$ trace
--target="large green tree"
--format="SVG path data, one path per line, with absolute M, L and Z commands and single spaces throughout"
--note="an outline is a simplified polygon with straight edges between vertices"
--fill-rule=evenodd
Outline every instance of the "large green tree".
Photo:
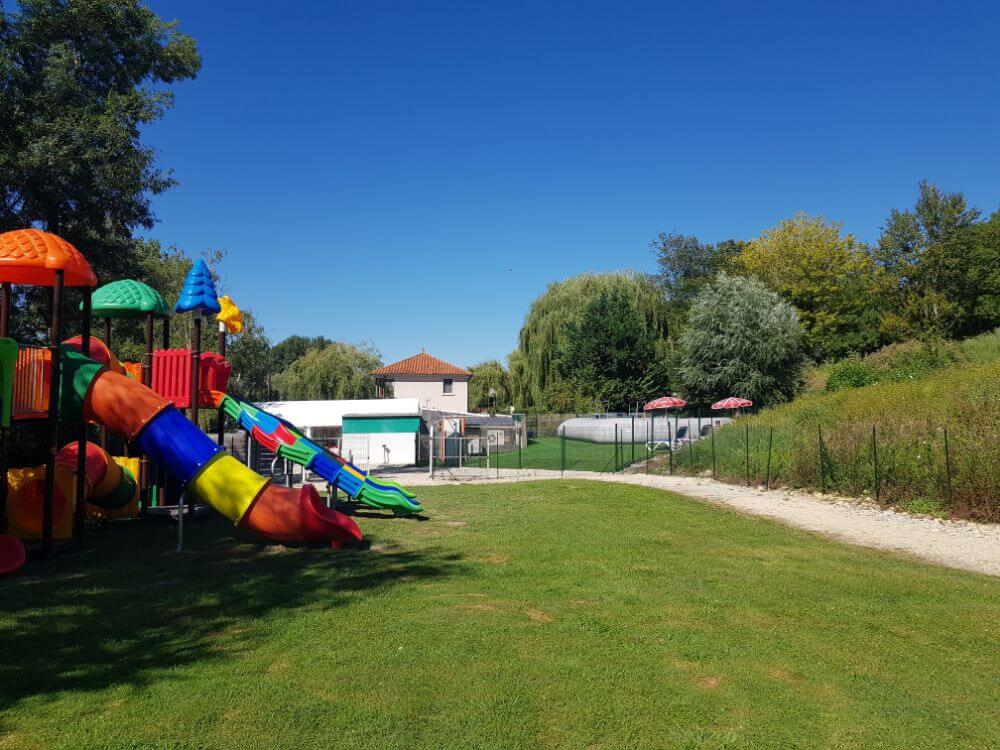
M 290 365 L 310 351 L 325 348 L 334 342 L 323 336 L 311 337 L 293 334 L 273 346 L 271 353 L 273 370 L 277 373 L 285 371 Z
M 0 3 L 0 232 L 30 226 L 58 233 L 83 251 L 103 283 L 130 275 L 157 286 L 136 270 L 150 251 L 150 244 L 135 240 L 135 230 L 152 228 L 155 220 L 150 199 L 175 183 L 169 172 L 157 164 L 155 150 L 141 141 L 141 127 L 161 118 L 173 102 L 170 85 L 195 76 L 201 64 L 194 40 L 135 0 L 22 0 L 5 9 Z M 21 287 L 15 299 L 14 334 L 25 341 L 39 336 L 45 318 L 41 290 Z M 70 293 L 67 308 L 72 319 L 80 296 Z
M 590 302 L 604 291 L 621 290 L 649 333 L 657 343 L 657 352 L 663 351 L 669 326 L 669 312 L 662 289 L 648 276 L 631 272 L 599 274 L 584 274 L 550 284 L 546 291 L 532 303 L 520 332 L 518 348 L 511 356 L 508 363 L 516 409 L 547 410 L 546 392 L 551 390 L 551 385 L 560 379 L 555 366 L 555 359 L 566 338 L 569 327 L 579 321 Z
M 374 398 L 376 393 L 375 382 L 371 372 L 382 365 L 380 354 L 374 347 L 366 343 L 355 345 L 343 342 L 334 342 L 321 349 L 312 349 L 296 360 L 285 371 L 273 377 L 274 390 L 284 399 L 303 400 L 352 399 Z
M 227 357 L 233 368 L 228 389 L 236 396 L 254 402 L 268 400 L 272 394 L 272 378 L 276 374 L 273 366 L 272 347 L 264 329 L 250 310 L 243 310 L 244 324 L 242 333 L 235 336 L 227 348 Z
M 706 403 L 729 396 L 748 398 L 761 405 L 780 403 L 793 397 L 801 384 L 803 371 L 805 334 L 795 310 L 777 294 L 756 278 L 721 275 L 713 283 L 702 289 L 691 306 L 688 324 L 680 338 L 680 375 L 683 392 L 691 401 Z
M 743 247 L 732 263 L 737 271 L 757 277 L 795 307 L 807 332 L 809 351 L 815 359 L 838 358 L 854 352 L 869 352 L 881 344 L 879 277 L 875 264 L 866 246 L 849 233 L 844 233 L 840 224 L 828 222 L 823 218 L 800 213 L 763 232 L 760 236 Z
M 609 410 L 626 410 L 647 395 L 644 390 L 644 378 L 655 358 L 656 340 L 635 308 L 627 292 L 620 288 L 603 290 L 589 302 L 578 321 L 570 323 L 556 359 L 556 370 L 563 380 L 575 382 L 585 396 L 596 400 Z
M 656 257 L 658 270 L 657 279 L 664 289 L 668 303 L 677 321 L 682 320 L 691 302 L 700 289 L 720 272 L 728 268 L 733 258 L 742 250 L 746 243 L 738 240 L 728 240 L 715 244 L 702 242 L 695 236 L 675 233 L 660 233 L 651 246 Z
M 174 99 L 169 84 L 195 76 L 201 64 L 194 40 L 136 0 L 21 0 L 13 9 L 0 12 L 0 231 L 32 225 L 60 234 L 83 250 L 103 281 L 117 277 L 135 255 L 134 231 L 154 225 L 150 199 L 175 183 L 169 173 L 157 165 L 155 150 L 141 141 L 141 127 L 161 118 Z
M 996 214 L 988 222 L 980 222 L 980 211 L 969 206 L 962 193 L 946 193 L 930 182 L 922 181 L 919 186 L 919 194 L 913 209 L 891 212 L 879 241 L 876 257 L 891 281 L 888 287 L 892 303 L 886 315 L 887 329 L 897 338 L 927 335 L 949 337 L 969 335 L 1000 325 L 997 309 L 1000 304 L 1000 246 L 997 234 L 998 219 Z

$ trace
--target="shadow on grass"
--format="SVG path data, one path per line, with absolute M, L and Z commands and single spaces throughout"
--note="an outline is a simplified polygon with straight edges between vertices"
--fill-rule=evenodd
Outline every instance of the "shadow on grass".
M 341 501 L 336 507 L 337 511 L 349 516 L 359 518 L 424 522 L 430 520 L 429 516 L 418 513 L 396 515 L 390 510 L 383 510 L 375 509 L 357 502 L 349 501 Z
M 26 699 L 68 691 L 90 692 L 121 684 L 140 686 L 163 678 L 167 670 L 204 661 L 226 659 L 253 648 L 269 613 L 303 607 L 336 609 L 391 586 L 456 574 L 462 567 L 461 556 L 435 549 L 412 552 L 393 548 L 380 552 L 268 546 L 237 539 L 228 523 L 213 516 L 185 527 L 186 545 L 192 552 L 174 553 L 174 531 L 171 527 L 134 523 L 114 524 L 96 533 L 85 550 L 24 569 L 20 575 L 0 582 L 0 713 Z

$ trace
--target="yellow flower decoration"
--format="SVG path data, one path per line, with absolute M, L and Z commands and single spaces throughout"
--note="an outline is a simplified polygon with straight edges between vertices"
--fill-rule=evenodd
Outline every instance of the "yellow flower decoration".
M 237 334 L 242 332 L 243 328 L 243 316 L 241 311 L 231 299 L 227 296 L 219 296 L 218 301 L 221 309 L 215 318 L 225 325 L 228 332 L 232 334 Z

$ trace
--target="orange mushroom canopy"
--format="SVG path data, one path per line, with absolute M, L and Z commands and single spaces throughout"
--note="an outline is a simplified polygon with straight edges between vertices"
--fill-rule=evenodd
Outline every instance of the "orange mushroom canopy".
M 55 281 L 55 271 L 64 271 L 64 285 L 96 287 L 97 280 L 93 270 L 80 251 L 67 241 L 52 233 L 30 228 L 10 231 L 0 234 L 0 282 L 41 286 L 53 286 Z

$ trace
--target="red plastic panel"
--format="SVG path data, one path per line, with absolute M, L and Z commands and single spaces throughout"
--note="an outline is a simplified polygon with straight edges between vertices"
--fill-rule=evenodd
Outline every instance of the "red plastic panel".
M 277 438 L 262 431 L 257 425 L 252 425 L 251 432 L 252 437 L 269 451 L 276 452 L 279 446 L 279 442 Z
M 158 350 L 154 352 L 152 386 L 154 391 L 170 401 L 178 408 L 189 408 L 191 404 L 191 349 L 171 349 L 169 350 Z M 199 403 L 200 408 L 214 408 L 214 401 L 211 395 L 212 390 L 224 392 L 228 383 L 232 368 L 229 362 L 219 355 L 211 352 L 202 352 L 199 373 L 200 388 Z
M 289 446 L 294 445 L 296 438 L 284 425 L 279 423 L 274 431 L 274 436 L 281 442 Z
M 232 365 L 225 359 L 216 353 L 202 353 L 199 378 L 200 382 L 199 406 L 203 408 L 214 408 L 214 400 L 210 391 L 225 392 L 232 369 Z

